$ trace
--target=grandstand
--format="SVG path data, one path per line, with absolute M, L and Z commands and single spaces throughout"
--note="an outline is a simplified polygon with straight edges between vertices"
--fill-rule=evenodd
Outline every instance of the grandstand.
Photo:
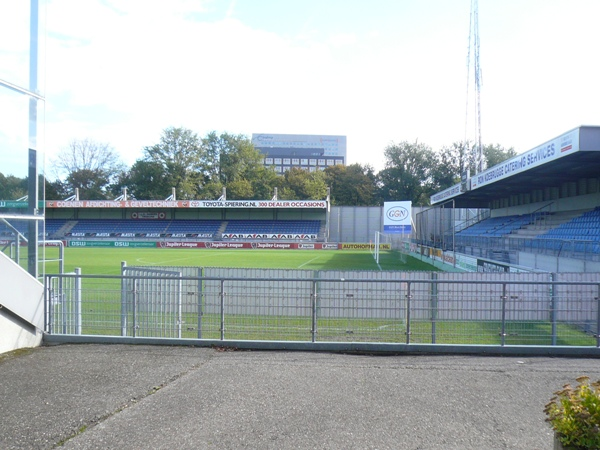
M 600 126 L 581 126 L 469 178 L 466 183 L 458 184 L 430 197 L 433 207 L 416 215 L 417 229 L 416 244 L 440 249 L 445 252 L 475 256 L 538 270 L 559 271 L 599 271 L 600 253 Z
M 294 240 L 317 241 L 322 233 L 323 221 L 317 220 L 201 220 L 140 220 L 118 219 L 86 219 L 78 220 L 56 219 L 47 219 L 46 224 L 46 236 L 50 239 L 104 238 L 131 239 L 187 239 L 196 240 L 271 239 L 277 237 L 278 240 Z

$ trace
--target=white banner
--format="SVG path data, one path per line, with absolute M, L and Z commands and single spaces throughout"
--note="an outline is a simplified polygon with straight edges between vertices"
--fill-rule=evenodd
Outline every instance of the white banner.
M 384 202 L 384 216 L 383 220 L 384 228 L 384 232 L 387 233 L 408 234 L 412 232 L 411 219 L 411 201 L 400 201 L 398 202 Z
M 579 129 L 575 129 L 562 135 L 555 139 L 547 142 L 525 153 L 516 156 L 471 177 L 471 190 L 476 189 L 494 182 L 522 172 L 560 158 L 569 154 L 579 151 Z

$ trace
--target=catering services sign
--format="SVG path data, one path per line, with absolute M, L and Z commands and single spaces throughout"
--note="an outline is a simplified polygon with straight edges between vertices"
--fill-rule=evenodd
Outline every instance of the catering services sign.
M 397 202 L 384 202 L 384 216 L 383 221 L 385 233 L 389 233 L 408 234 L 412 232 L 411 207 L 411 201 L 401 201 Z
M 527 152 L 509 159 L 482 172 L 472 177 L 471 178 L 471 190 L 475 189 L 509 177 L 573 153 L 579 151 L 579 129 L 575 129 L 562 135 L 555 139 L 547 142 Z

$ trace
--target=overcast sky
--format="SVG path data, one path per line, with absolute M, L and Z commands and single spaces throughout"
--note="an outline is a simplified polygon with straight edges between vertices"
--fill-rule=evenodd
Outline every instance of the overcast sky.
M 264 133 L 319 134 L 347 135 L 347 163 L 368 163 L 380 171 L 384 163 L 383 149 L 392 142 L 417 140 L 436 149 L 474 136 L 475 119 L 467 114 L 467 61 L 471 0 L 46 0 L 45 75 L 44 83 L 46 128 L 43 146 L 49 158 L 74 139 L 89 138 L 112 144 L 129 166 L 142 155 L 142 149 L 157 142 L 164 127 L 188 127 L 202 136 L 212 130 L 246 134 Z M 600 61 L 598 57 L 600 0 L 479 0 L 480 61 L 482 70 L 481 117 L 483 144 L 496 143 L 523 152 L 580 125 L 600 125 Z M 11 10 L 15 1 L 0 0 L 1 10 Z M 473 108 L 475 100 L 472 91 L 468 98 Z

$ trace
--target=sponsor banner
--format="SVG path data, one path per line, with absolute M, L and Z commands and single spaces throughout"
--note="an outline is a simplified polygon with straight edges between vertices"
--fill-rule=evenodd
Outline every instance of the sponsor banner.
M 471 178 L 471 189 L 476 189 L 502 179 L 506 178 L 568 155 L 579 151 L 579 129 L 575 129 L 522 154 L 509 159 L 476 175 Z
M 298 244 L 288 243 L 281 243 L 261 242 L 255 242 L 251 243 L 252 248 L 257 249 L 287 249 L 298 248 Z
M 165 200 L 129 201 L 92 200 L 76 201 L 59 201 L 54 200 L 45 202 L 46 208 L 164 208 L 254 208 L 262 208 L 317 209 L 327 209 L 327 201 L 323 200 L 311 200 L 277 201 L 270 200 L 254 201 L 250 200 L 246 201 L 197 200 L 187 201 L 169 201 Z M 136 217 L 139 219 L 142 213 L 138 212 Z
M 465 255 L 459 254 L 455 254 L 456 262 L 456 267 L 457 267 L 469 272 L 478 272 L 477 265 L 477 259 L 473 257 Z
M 411 201 L 400 201 L 398 202 L 384 202 L 384 209 L 383 228 L 384 232 L 396 234 L 410 234 L 412 231 Z
M 133 212 L 130 216 L 132 220 L 133 219 L 153 220 L 160 219 L 165 219 L 167 215 L 163 212 Z
M 44 241 L 43 244 L 47 247 L 58 247 L 62 244 L 61 243 L 54 241 Z M 65 244 L 65 242 L 63 241 L 61 241 L 64 246 Z
M 478 259 L 477 260 L 477 272 L 490 273 L 500 273 L 509 272 L 509 265 Z
M 430 197 L 430 202 L 432 205 L 440 202 L 444 200 L 458 196 L 461 192 L 461 184 L 457 184 L 453 186 L 431 196 Z
M 199 242 L 157 242 L 155 247 L 162 248 L 207 248 L 205 245 L 209 243 Z
M 239 233 L 235 234 L 231 233 L 225 233 L 221 236 L 225 239 L 262 239 L 285 240 L 313 240 L 317 238 L 317 235 L 311 234 L 247 234 Z
M 375 248 L 375 244 L 369 243 L 341 243 L 341 250 L 372 250 Z M 379 243 L 379 250 L 391 250 L 391 244 L 387 243 Z
M 148 248 L 156 248 L 156 242 L 146 242 L 124 241 L 99 241 L 77 240 L 70 240 L 66 242 L 68 247 L 113 247 Z
M 3 200 L 0 200 L 0 208 L 6 208 L 23 209 L 28 208 L 28 201 Z M 40 209 L 44 209 L 44 201 L 39 201 L 38 204 L 38 208 Z
M 455 263 L 455 258 L 453 252 L 444 252 L 442 256 L 442 261 L 447 264 L 452 265 L 456 264 Z
M 137 236 L 137 234 L 135 233 L 127 232 L 124 232 L 120 233 L 116 233 L 117 236 L 123 237 L 127 237 L 132 238 Z
M 206 248 L 217 249 L 247 249 L 252 248 L 251 243 L 245 242 L 244 243 L 238 242 L 206 242 L 205 244 Z
M 209 249 L 297 249 L 336 250 L 340 247 L 338 243 L 314 243 L 309 244 L 303 243 L 285 243 L 263 242 L 231 242 L 218 241 L 214 242 L 155 242 L 157 248 L 193 248 L 200 249 L 204 248 Z M 381 244 L 385 246 L 390 244 Z

